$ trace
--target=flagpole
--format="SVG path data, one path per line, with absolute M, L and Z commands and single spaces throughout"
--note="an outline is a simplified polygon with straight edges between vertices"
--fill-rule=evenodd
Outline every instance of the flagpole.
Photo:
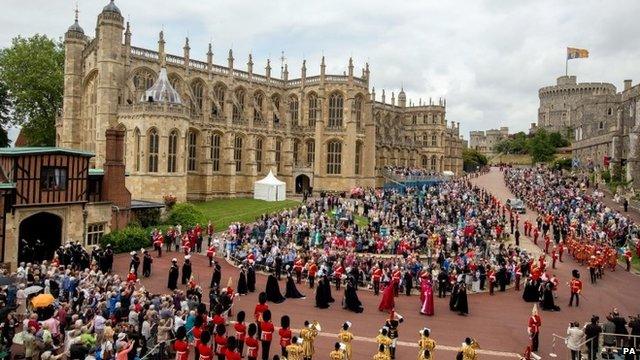
M 568 61 L 569 59 L 567 55 L 565 62 L 565 76 L 568 76 Z

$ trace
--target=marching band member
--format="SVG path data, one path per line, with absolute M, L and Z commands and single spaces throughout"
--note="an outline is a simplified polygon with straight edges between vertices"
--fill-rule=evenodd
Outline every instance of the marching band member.
M 348 331 L 353 323 L 346 321 L 343 325 L 341 330 L 338 335 L 338 339 L 344 346 L 343 352 L 344 356 L 344 360 L 352 360 L 352 345 L 351 343 L 354 337 L 352 333 Z

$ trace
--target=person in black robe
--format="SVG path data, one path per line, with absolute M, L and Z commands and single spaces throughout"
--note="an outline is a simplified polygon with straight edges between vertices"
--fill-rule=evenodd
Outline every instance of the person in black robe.
M 452 288 L 451 293 L 450 301 L 449 302 L 449 306 L 451 311 L 456 311 L 457 300 L 459 292 L 460 287 L 458 283 L 455 283 Z
M 237 290 L 238 294 L 243 295 L 249 294 L 248 293 L 247 281 L 246 276 L 246 270 L 244 266 L 241 266 L 240 271 L 239 277 L 237 285 Z
M 104 273 L 111 272 L 113 267 L 114 255 L 113 250 L 111 244 L 107 244 L 107 248 L 104 253 L 104 267 L 105 269 L 103 271 Z
M 529 302 L 538 302 L 539 300 L 539 287 L 529 276 L 525 282 L 523 293 L 522 297 L 524 301 Z
M 363 306 L 358 297 L 355 284 L 356 284 L 355 278 L 349 277 L 345 288 L 344 295 L 344 308 L 345 308 L 356 313 L 362 313 L 364 310 Z
M 335 302 L 335 301 L 331 294 L 331 290 L 330 281 L 327 275 L 323 275 L 323 279 L 325 280 L 323 284 L 323 291 L 324 295 L 328 302 L 328 303 L 332 303 Z
M 247 270 L 247 283 L 248 291 L 251 292 L 255 292 L 256 288 L 256 279 L 255 268 L 251 265 L 250 264 Z
M 280 291 L 278 282 L 276 278 L 272 273 L 268 277 L 265 289 L 265 292 L 267 296 L 267 301 L 269 301 L 277 304 L 285 301 L 285 299 L 282 295 Z
M 455 307 L 456 311 L 458 311 L 460 315 L 466 315 L 469 313 L 467 296 L 466 287 L 464 283 L 460 283 L 458 287 L 458 290 L 457 299 Z
M 315 306 L 321 309 L 325 309 L 329 307 L 330 303 L 329 299 L 327 296 L 326 287 L 330 287 L 327 277 L 322 276 L 319 280 L 316 289 L 316 293 L 315 300 L 316 304 Z
M 217 293 L 218 292 L 220 284 L 221 278 L 221 268 L 219 264 L 215 259 L 214 261 L 214 267 L 212 276 L 210 284 L 210 288 L 215 289 Z
M 550 280 L 543 283 L 542 288 L 543 289 L 542 294 L 541 309 L 547 311 L 559 311 L 560 307 L 555 305 L 553 293 L 553 284 Z
M 295 280 L 293 278 L 291 271 L 287 272 L 286 288 L 285 297 L 288 298 L 305 298 L 305 295 L 299 292 L 295 284 Z
M 185 283 L 186 285 L 189 280 L 191 276 L 192 270 L 192 268 L 190 260 L 190 255 L 186 255 L 185 258 L 184 263 L 182 267 L 182 275 L 181 282 L 184 286 Z
M 410 272 L 411 271 L 406 271 L 403 278 L 404 285 L 405 291 L 406 296 L 410 296 L 413 286 L 413 278 Z
M 172 260 L 172 264 L 169 270 L 168 284 L 167 287 L 172 290 L 174 290 L 177 288 L 177 284 L 179 275 L 179 267 L 178 269 L 177 259 L 173 258 Z
M 145 277 L 149 277 L 151 273 L 151 265 L 153 261 L 152 257 L 151 256 L 146 249 L 145 251 L 144 249 L 143 266 L 143 276 Z
M 140 260 L 138 255 L 137 252 L 133 251 L 129 254 L 131 255 L 131 259 L 130 263 L 129 268 L 134 270 L 134 273 L 137 278 L 138 275 L 138 269 L 140 264 Z

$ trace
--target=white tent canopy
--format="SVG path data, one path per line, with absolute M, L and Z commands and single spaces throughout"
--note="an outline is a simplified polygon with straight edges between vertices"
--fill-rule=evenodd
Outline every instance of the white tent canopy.
M 264 178 L 255 182 L 254 185 L 254 199 L 269 201 L 281 201 L 286 200 L 286 183 L 276 178 L 270 170 L 268 175 Z

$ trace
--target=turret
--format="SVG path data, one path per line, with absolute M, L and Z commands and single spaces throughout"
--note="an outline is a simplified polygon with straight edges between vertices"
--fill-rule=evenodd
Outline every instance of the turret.
M 301 78 L 304 79 L 306 78 L 306 69 L 307 71 L 306 64 L 306 60 L 303 60 L 301 71 Z
M 190 56 L 190 50 L 189 39 L 187 36 L 185 39 L 185 44 L 183 48 L 183 54 L 184 62 L 184 66 L 188 73 L 189 70 Z
M 288 69 L 288 64 L 284 64 L 283 79 L 284 81 L 288 81 L 289 74 Z
M 399 92 L 398 99 L 398 106 L 402 107 L 406 107 L 406 95 L 404 91 L 403 86 L 401 86 L 401 91 Z
M 265 67 L 265 74 L 268 79 L 271 78 L 271 68 L 272 70 L 270 63 L 270 59 L 267 59 L 267 65 Z
M 352 57 L 349 58 L 348 71 L 348 75 L 351 79 L 353 76 L 353 71 L 354 67 Z
M 381 99 L 382 103 L 386 103 L 386 99 L 385 90 L 384 88 L 382 91 Z
M 376 99 L 375 87 L 372 87 L 371 94 L 371 100 L 373 101 L 377 100 Z
M 234 61 L 232 49 L 229 49 L 228 56 L 228 65 L 229 73 L 232 74 L 233 74 L 233 71 Z
M 125 39 L 125 46 L 127 46 L 127 48 L 130 48 L 131 44 L 131 38 L 130 23 L 128 22 L 126 22 Z
M 83 50 L 86 45 L 86 38 L 84 32 L 78 21 L 78 11 L 76 8 L 75 13 L 75 22 L 68 28 L 64 38 L 65 55 L 64 68 L 64 86 L 62 124 L 59 134 L 60 142 L 56 145 L 67 147 L 80 147 L 81 133 L 84 129 L 80 123 L 82 87 Z
M 322 56 L 320 67 L 320 71 L 321 83 L 324 83 L 325 79 L 325 73 L 326 67 L 325 62 L 325 58 L 326 57 Z
M 111 0 L 98 17 L 96 34 L 97 38 L 97 67 L 98 73 L 96 97 L 96 125 L 97 135 L 95 147 L 97 151 L 95 161 L 96 167 L 100 167 L 104 159 L 104 130 L 117 126 L 117 107 L 121 101 L 120 92 L 124 85 L 124 66 L 122 58 L 123 50 L 123 41 L 124 19 L 113 0 Z M 90 137 L 89 141 L 94 141 Z
M 209 71 L 211 72 L 213 67 L 213 57 L 212 44 L 210 43 L 208 44 L 207 61 L 207 66 Z
M 252 55 L 253 54 L 249 53 L 247 65 L 247 70 L 250 76 L 252 75 L 253 71 L 253 66 L 254 64 L 252 59 Z
M 158 51 L 160 62 L 161 67 L 165 67 L 166 65 L 166 61 L 165 44 L 164 35 L 163 31 L 160 31 L 159 35 L 158 46 Z

